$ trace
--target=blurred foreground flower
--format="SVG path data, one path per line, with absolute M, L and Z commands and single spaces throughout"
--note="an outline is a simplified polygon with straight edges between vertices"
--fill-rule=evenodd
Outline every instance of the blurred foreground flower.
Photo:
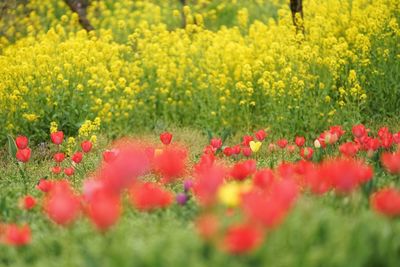
M 392 188 L 385 188 L 373 194 L 371 198 L 371 205 L 374 210 L 379 213 L 390 217 L 395 217 L 400 216 L 400 191 Z
M 381 161 L 386 170 L 392 174 L 400 174 L 400 151 L 395 153 L 384 152 L 381 156 Z
M 10 224 L 5 226 L 5 231 L 4 235 L 5 243 L 9 245 L 18 247 L 26 245 L 30 243 L 31 241 L 31 231 L 29 226 L 28 225 L 18 226 L 14 224 Z
M 50 219 L 54 222 L 62 226 L 66 226 L 72 223 L 78 216 L 80 212 L 80 201 L 78 196 L 74 193 L 70 187 L 68 181 L 54 181 L 48 194 L 46 195 L 43 206 L 45 212 Z

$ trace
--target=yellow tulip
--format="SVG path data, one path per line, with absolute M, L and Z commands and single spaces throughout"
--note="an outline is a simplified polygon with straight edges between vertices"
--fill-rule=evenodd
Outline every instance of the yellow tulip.
M 252 152 L 257 153 L 259 150 L 262 144 L 262 142 L 256 141 L 258 142 L 252 141 L 251 140 L 249 144 L 252 151 Z
M 232 182 L 225 184 L 219 188 L 218 194 L 218 198 L 221 203 L 227 206 L 232 207 L 239 205 L 240 201 L 240 197 L 241 189 L 239 185 L 239 184 Z

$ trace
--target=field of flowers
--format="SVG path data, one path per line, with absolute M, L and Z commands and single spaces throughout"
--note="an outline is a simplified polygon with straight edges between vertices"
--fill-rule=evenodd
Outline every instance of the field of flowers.
M 0 21 L 0 107 L 0 141 L 4 143 L 6 134 L 25 134 L 36 140 L 44 140 L 51 124 L 56 121 L 68 135 L 75 135 L 80 126 L 87 120 L 100 119 L 104 131 L 111 137 L 120 136 L 138 129 L 162 129 L 169 125 L 188 126 L 215 131 L 236 131 L 268 126 L 285 134 L 296 132 L 306 134 L 309 129 L 320 131 L 333 124 L 342 124 L 350 127 L 353 123 L 374 121 L 378 119 L 397 116 L 400 103 L 399 64 L 400 31 L 399 20 L 399 2 L 395 0 L 304 1 L 304 35 L 293 26 L 291 14 L 287 1 L 237 1 L 231 0 L 195 1 L 182 9 L 177 0 L 162 1 L 92 0 L 87 15 L 95 30 L 87 32 L 79 25 L 77 14 L 70 11 L 64 1 L 44 0 L 33 0 L 14 8 L 10 8 Z M 186 13 L 187 27 L 181 28 L 181 12 Z
M 4 0 L 0 5 L 0 266 L 200 266 L 347 266 L 351 267 L 400 266 L 400 2 L 396 0 L 245 0 Z M 302 12 L 292 13 L 289 3 L 302 2 Z

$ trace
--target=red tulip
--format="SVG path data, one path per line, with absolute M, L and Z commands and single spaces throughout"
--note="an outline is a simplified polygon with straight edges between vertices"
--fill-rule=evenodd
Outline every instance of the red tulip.
M 387 188 L 379 191 L 373 194 L 371 198 L 371 205 L 374 210 L 379 213 L 390 217 L 396 217 L 400 216 L 400 191 L 397 190 L 392 188 Z
M 185 170 L 187 157 L 187 151 L 184 149 L 168 147 L 164 149 L 161 153 L 155 156 L 154 160 L 155 170 L 163 176 L 164 182 L 171 182 L 177 178 L 183 175 Z
M 229 227 L 225 235 L 223 242 L 223 246 L 229 253 L 236 254 L 240 254 L 247 253 L 259 247 L 261 243 L 263 237 L 263 233 L 259 229 L 253 225 L 247 224 L 239 224 L 241 225 L 236 225 Z
M 305 138 L 300 136 L 296 136 L 295 141 L 295 143 L 298 147 L 302 147 L 305 143 Z
M 232 147 L 233 154 L 238 155 L 240 154 L 241 150 L 241 149 L 240 145 L 236 145 Z
M 288 142 L 286 139 L 281 139 L 277 141 L 277 145 L 282 149 L 283 149 L 287 146 Z
M 367 131 L 364 125 L 360 124 L 358 125 L 356 125 L 352 127 L 352 132 L 354 136 L 354 137 L 359 138 L 366 135 L 367 133 Z
M 271 152 L 273 152 L 277 150 L 277 146 L 273 143 L 270 143 L 268 147 L 268 150 Z
M 339 150 L 342 155 L 349 157 L 353 157 L 357 154 L 358 150 L 358 145 L 352 142 L 348 142 L 341 145 L 340 144 Z
M 301 160 L 293 164 L 295 174 L 292 177 L 300 187 L 303 188 L 307 186 L 306 182 L 307 180 L 306 175 L 307 177 L 310 171 L 311 170 L 315 168 L 314 162 L 313 164 L 312 162 L 305 160 Z
M 339 135 L 335 132 L 325 132 L 321 134 L 319 140 L 321 143 L 321 145 L 325 143 L 326 144 L 333 144 L 337 142 L 339 138 Z
M 313 154 L 313 149 L 309 147 L 303 147 L 305 148 L 301 148 L 300 152 L 300 156 L 304 159 L 310 160 L 312 158 Z
M 156 150 L 154 147 L 150 146 L 144 149 L 144 152 L 146 156 L 146 158 L 150 160 L 151 161 L 153 161 L 155 156 Z M 103 152 L 103 161 L 104 160 L 107 162 L 104 158 L 108 156 L 110 158 L 106 159 L 110 162 L 111 162 L 116 158 L 118 154 L 118 150 L 114 149 L 112 149 L 110 154 L 106 155 L 105 156 Z
M 230 147 L 225 147 L 223 151 L 223 152 L 225 156 L 229 157 L 234 154 L 234 152 L 232 148 Z
M 64 171 L 65 175 L 70 176 L 74 175 L 75 169 L 72 167 L 67 167 L 69 168 L 65 168 Z
M 84 140 L 81 144 L 81 147 L 84 153 L 89 153 L 91 151 L 92 147 L 92 142 L 91 142 L 87 140 L 85 142 Z
M 36 199 L 29 195 L 25 196 L 22 200 L 21 198 L 21 207 L 26 210 L 29 210 L 35 207 L 36 203 Z
M 274 174 L 272 170 L 268 169 L 264 169 L 256 172 L 253 179 L 253 184 L 259 188 L 264 190 L 270 188 L 270 187 L 274 181 Z
M 295 166 L 297 165 L 287 162 L 284 161 L 280 163 L 276 169 L 278 175 L 283 179 L 290 179 L 294 180 L 294 178 L 296 174 L 296 170 Z
M 52 182 L 46 179 L 42 178 L 43 179 L 40 179 L 36 187 L 39 190 L 45 193 L 49 192 L 50 191 L 52 186 Z
M 55 153 L 53 158 L 55 159 L 53 160 L 59 163 L 62 162 L 65 158 L 65 154 L 63 153 Z
M 205 169 L 209 167 L 214 163 L 215 159 L 216 159 L 214 154 L 212 153 L 208 153 L 205 151 L 201 156 L 198 163 L 196 165 L 195 163 L 194 169 L 195 171 L 199 171 Z
M 144 152 L 146 157 L 149 161 L 153 162 L 156 154 L 156 148 L 155 148 L 152 146 L 148 146 L 144 148 Z M 119 150 L 115 149 L 110 150 L 112 151 L 113 155 L 110 157 L 113 157 L 109 160 L 113 161 L 118 155 L 118 151 Z M 103 155 L 103 160 L 104 158 L 104 153 Z
M 85 180 L 84 180 L 82 188 L 82 196 L 85 201 L 89 203 L 94 201 L 93 200 L 93 196 L 99 191 L 104 191 L 104 193 L 108 193 L 116 195 L 121 192 L 117 192 L 113 190 L 107 190 L 110 189 L 105 186 L 107 186 L 104 182 L 103 180 L 96 178 L 90 178 Z
M 31 241 L 31 231 L 28 225 L 20 226 L 14 225 L 16 224 L 10 224 L 12 225 L 7 225 L 5 231 L 5 240 L 6 244 L 18 247 L 26 245 L 30 243 Z
M 215 149 L 212 145 L 208 145 L 203 149 L 203 153 L 206 154 L 212 154 L 214 155 L 217 149 Z
M 17 148 L 20 149 L 24 149 L 28 147 L 28 138 L 25 136 L 18 136 L 15 141 L 16 143 Z
M 117 151 L 113 150 L 107 150 L 103 152 L 103 159 L 106 163 L 110 163 L 114 161 L 117 156 Z
M 304 181 L 305 185 L 315 194 L 321 195 L 329 191 L 332 187 L 331 180 L 324 176 L 324 174 L 321 169 L 320 165 L 311 164 L 307 166 L 306 166 L 303 171 Z
M 210 145 L 217 150 L 218 149 L 222 147 L 222 139 L 220 138 L 212 138 L 210 142 Z
M 321 167 L 321 177 L 328 179 L 330 183 L 338 192 L 345 193 L 349 192 L 356 188 L 359 184 L 364 183 L 370 180 L 373 176 L 373 172 L 371 167 L 360 161 L 355 160 L 351 158 L 340 158 L 336 159 L 330 159 L 324 162 Z
M 54 144 L 59 145 L 63 142 L 64 137 L 64 133 L 61 131 L 56 131 L 58 132 L 51 133 L 51 139 Z
M 293 153 L 295 151 L 296 147 L 297 146 L 292 145 L 288 145 L 286 148 L 289 153 Z
M 136 208 L 142 211 L 149 211 L 160 208 L 164 208 L 172 204 L 173 200 L 173 196 L 170 192 L 165 190 L 160 186 L 154 183 L 148 182 L 144 183 L 138 183 L 133 186 L 130 191 L 130 197 L 132 205 Z
M 258 131 L 255 133 L 255 135 L 258 141 L 263 141 L 267 136 L 267 134 L 264 129 L 262 129 Z
M 247 147 L 243 147 L 242 150 L 242 154 L 246 157 L 250 157 L 252 153 L 252 152 L 251 148 L 246 146 Z
M 378 130 L 378 134 L 379 138 L 380 138 L 382 139 L 384 135 L 389 134 L 390 134 L 390 132 L 388 128 L 386 127 L 382 127 Z
M 149 172 L 152 165 L 150 164 L 156 164 L 156 158 L 152 159 L 146 152 L 147 148 L 140 145 L 135 141 L 131 141 L 131 143 L 125 143 L 117 148 L 119 152 L 117 157 L 110 163 L 103 163 L 98 173 L 98 179 L 108 188 L 116 193 L 120 193 L 122 190 L 130 188 L 136 181 L 138 177 L 143 175 Z M 162 170 L 156 170 L 160 173 L 167 175 L 173 175 L 173 167 L 168 165 L 168 159 L 163 162 L 166 165 L 159 166 Z M 158 156 L 168 158 L 164 155 L 158 155 Z M 167 177 L 172 179 L 177 177 Z M 172 162 L 175 160 L 171 157 Z
M 338 126 L 331 126 L 329 132 L 331 134 L 336 136 L 338 140 L 343 134 L 344 136 L 345 132 L 342 128 L 343 127 L 336 125 Z
M 381 155 L 381 161 L 383 165 L 387 171 L 393 174 L 400 174 L 400 152 L 394 153 L 393 153 L 386 152 Z
M 160 138 L 161 142 L 165 145 L 169 145 L 171 143 L 172 139 L 172 137 L 173 137 L 171 133 L 167 132 L 162 133 L 160 134 Z
M 242 144 L 243 146 L 247 146 L 247 148 L 252 140 L 253 142 L 253 137 L 248 135 L 244 135 L 246 136 L 243 136 L 243 140 Z
M 195 178 L 193 186 L 193 192 L 200 204 L 204 206 L 209 206 L 215 203 L 217 194 L 219 188 L 222 184 L 226 175 L 226 169 L 223 167 L 215 164 L 211 161 L 203 156 L 200 163 L 197 164 L 194 174 Z
M 298 195 L 298 186 L 290 178 L 278 181 L 274 181 L 272 185 L 267 191 L 256 189 L 253 190 L 244 194 L 242 198 L 242 204 L 244 213 L 246 214 L 250 221 L 254 222 L 268 228 L 274 228 L 282 222 L 289 210 L 293 206 Z
M 60 174 L 62 170 L 63 169 L 59 166 L 53 166 L 52 168 L 52 172 L 55 174 Z
M 317 138 L 314 142 L 314 146 L 317 148 L 321 148 L 319 147 L 325 148 L 326 146 L 326 141 L 325 134 L 321 134 L 319 138 Z
M 80 152 L 75 152 L 72 157 L 72 159 L 71 157 L 72 161 L 76 163 L 77 164 L 78 164 L 82 161 L 83 157 L 83 154 Z
M 219 226 L 218 218 L 214 215 L 212 214 L 205 214 L 198 217 L 195 222 L 196 229 L 198 233 L 203 239 L 208 240 L 214 238 L 218 230 Z
M 394 133 L 393 135 L 393 139 L 394 143 L 399 144 L 400 144 L 400 130 L 398 133 Z
M 254 160 L 247 160 L 245 161 L 236 163 L 232 168 L 230 174 L 230 176 L 236 180 L 243 180 L 247 177 L 255 173 L 256 169 L 256 161 Z
M 198 163 L 196 165 L 195 163 L 194 169 L 195 173 L 206 171 L 208 168 L 212 167 L 215 161 L 215 156 L 212 154 L 203 154 L 200 158 Z
M 380 136 L 381 142 L 382 147 L 387 149 L 391 147 L 393 143 L 393 136 L 390 132 L 386 132 L 388 133 L 384 133 L 381 137 Z
M 54 222 L 60 225 L 65 226 L 70 224 L 78 217 L 80 210 L 80 199 L 74 194 L 67 181 L 58 181 L 54 182 L 50 191 L 46 196 L 44 203 L 44 210 L 48 217 Z
M 16 153 L 16 157 L 18 161 L 25 163 L 28 162 L 31 156 L 31 152 L 30 148 L 26 148 L 22 149 L 18 149 Z
M 369 138 L 366 144 L 366 146 L 367 150 L 374 151 L 375 151 L 380 148 L 381 144 L 380 140 L 376 138 Z
M 97 229 L 101 231 L 105 231 L 115 224 L 118 220 L 120 216 L 121 212 L 121 206 L 119 196 L 108 192 L 105 190 L 97 190 L 92 196 L 90 201 L 88 204 L 88 208 L 87 212 L 88 216 L 92 222 L 97 228 Z

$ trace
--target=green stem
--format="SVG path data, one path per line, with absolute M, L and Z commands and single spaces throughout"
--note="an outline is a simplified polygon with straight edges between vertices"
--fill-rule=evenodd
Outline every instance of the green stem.
M 19 171 L 22 178 L 23 184 L 24 184 L 24 188 L 25 196 L 28 192 L 28 188 L 27 179 L 26 173 L 24 169 L 25 165 L 21 163 L 18 163 Z

